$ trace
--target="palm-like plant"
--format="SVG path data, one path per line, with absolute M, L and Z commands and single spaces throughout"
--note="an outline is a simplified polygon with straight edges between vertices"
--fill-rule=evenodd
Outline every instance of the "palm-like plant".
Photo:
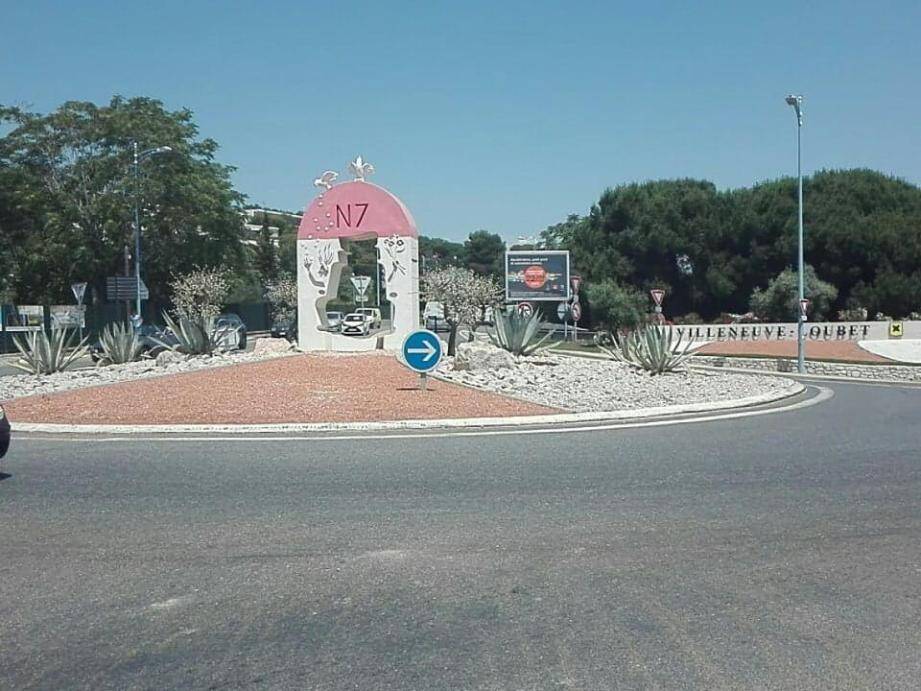
M 494 345 L 507 351 L 518 357 L 531 355 L 543 349 L 545 344 L 555 332 L 555 328 L 540 339 L 539 330 L 541 322 L 541 315 L 537 310 L 528 316 L 521 315 L 513 305 L 505 310 L 496 309 L 494 319 L 494 329 L 488 332 L 488 336 Z
M 165 348 L 189 355 L 212 355 L 221 345 L 224 338 L 232 329 L 226 327 L 221 329 L 214 329 L 214 318 L 204 318 L 200 321 L 181 317 L 176 320 L 172 319 L 169 314 L 164 312 L 163 317 L 167 326 L 177 338 L 179 344 L 171 345 L 158 340 L 157 343 Z
M 76 346 L 72 346 L 74 335 L 70 330 L 53 330 L 50 336 L 43 330 L 30 333 L 21 338 L 14 337 L 13 342 L 20 354 L 19 359 L 11 365 L 23 371 L 36 375 L 50 374 L 67 370 L 78 358 L 86 354 L 87 337 L 80 341 Z
M 642 369 L 654 375 L 671 372 L 683 365 L 691 354 L 690 349 L 694 342 L 690 340 L 683 344 L 683 336 L 679 334 L 676 341 L 674 330 L 660 325 L 650 325 L 626 335 L 617 336 L 611 333 L 608 345 L 596 340 L 598 347 L 613 359 Z
M 137 334 L 131 326 L 112 323 L 105 328 L 100 338 L 101 355 L 97 364 L 101 366 L 123 364 L 136 361 L 141 353 L 142 345 Z

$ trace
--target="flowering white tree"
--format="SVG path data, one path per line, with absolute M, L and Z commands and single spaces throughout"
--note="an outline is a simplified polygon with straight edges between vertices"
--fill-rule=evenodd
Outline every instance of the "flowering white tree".
M 444 309 L 445 319 L 450 327 L 448 346 L 448 356 L 455 353 L 458 327 L 465 324 L 473 329 L 482 317 L 486 308 L 497 305 L 501 299 L 501 289 L 497 281 L 492 277 L 479 275 L 468 269 L 449 267 L 430 271 L 422 277 L 422 293 L 425 300 L 441 303 Z
M 277 280 L 266 286 L 266 298 L 271 306 L 273 318 L 278 321 L 292 321 L 295 316 L 297 305 L 297 283 L 290 275 L 283 273 Z
M 226 278 L 226 270 L 219 267 L 207 269 L 198 268 L 187 274 L 176 276 L 170 282 L 175 316 L 202 323 L 219 315 L 229 292 L 229 284 Z

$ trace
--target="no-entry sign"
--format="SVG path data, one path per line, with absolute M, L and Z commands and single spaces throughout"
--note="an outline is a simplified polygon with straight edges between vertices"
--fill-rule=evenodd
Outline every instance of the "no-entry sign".
M 571 306 L 570 312 L 573 322 L 577 322 L 580 320 L 582 312 L 581 306 L 579 302 L 574 302 Z

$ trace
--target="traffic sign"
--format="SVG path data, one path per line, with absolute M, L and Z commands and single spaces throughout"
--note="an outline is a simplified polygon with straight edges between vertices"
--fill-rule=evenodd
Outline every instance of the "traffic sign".
M 572 292 L 577 295 L 579 292 L 582 280 L 581 276 L 577 275 L 572 275 L 570 279 L 571 286 L 572 288 Z
M 72 291 L 78 303 L 78 305 L 82 305 L 84 297 L 87 284 L 86 282 L 79 282 L 71 284 Z
M 577 322 L 580 320 L 582 312 L 581 306 L 579 302 L 574 302 L 571 307 L 571 315 L 573 322 Z
M 665 295 L 666 291 L 662 289 L 653 289 L 649 291 L 652 298 L 657 306 L 661 306 L 663 300 Z
M 810 299 L 803 299 L 799 301 L 801 314 L 804 320 L 807 318 L 808 309 L 810 304 Z
M 521 317 L 527 318 L 531 317 L 534 312 L 534 305 L 529 302 L 522 302 L 517 305 L 517 309 L 518 313 Z
M 569 317 L 570 311 L 570 305 L 566 302 L 560 302 L 557 309 L 558 318 L 563 321 L 567 321 Z
M 118 277 L 107 277 L 106 283 L 107 299 L 111 302 L 132 301 L 137 299 L 137 292 L 138 282 L 136 277 Z M 141 299 L 145 300 L 149 298 L 149 292 L 147 287 L 143 280 L 140 282 L 141 292 Z
M 892 321 L 889 325 L 889 338 L 902 338 L 904 333 L 903 325 L 903 321 Z
M 352 276 L 350 280 L 354 287 L 360 299 L 364 298 L 371 281 L 371 278 L 367 276 Z
M 407 367 L 420 374 L 424 374 L 436 368 L 442 358 L 443 352 L 441 342 L 435 333 L 424 329 L 420 329 L 412 332 L 406 336 L 403 342 L 402 351 L 403 360 Z

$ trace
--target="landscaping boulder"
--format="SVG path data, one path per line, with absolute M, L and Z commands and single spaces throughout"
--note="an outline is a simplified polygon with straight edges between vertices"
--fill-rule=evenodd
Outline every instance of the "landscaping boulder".
M 257 356 L 270 353 L 281 353 L 288 352 L 293 349 L 293 344 L 286 339 L 282 338 L 257 338 L 255 342 L 253 353 Z
M 185 355 L 173 350 L 164 350 L 157 355 L 156 360 L 156 367 L 166 367 L 183 362 L 187 359 Z
M 488 370 L 509 369 L 514 368 L 516 364 L 515 359 L 510 353 L 489 343 L 477 341 L 461 343 L 457 345 L 454 366 L 455 370 L 477 371 Z

